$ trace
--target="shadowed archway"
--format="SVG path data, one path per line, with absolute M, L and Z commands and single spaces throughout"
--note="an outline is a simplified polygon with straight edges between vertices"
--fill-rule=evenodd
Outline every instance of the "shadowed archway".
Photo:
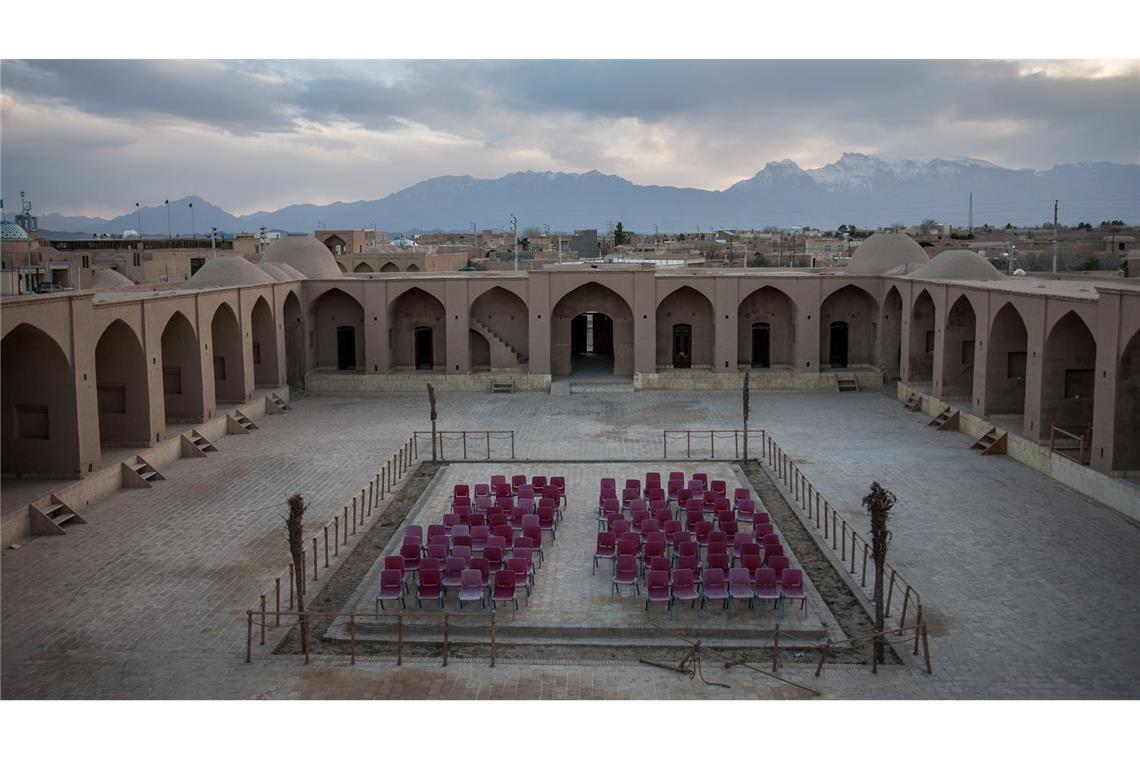
M 255 387 L 275 387 L 281 382 L 278 373 L 277 332 L 272 312 L 265 298 L 259 296 L 251 313 L 252 343 L 252 351 Z
M 827 297 L 820 306 L 820 369 L 876 366 L 878 306 L 874 298 L 866 291 L 853 285 L 846 285 Z
M 985 401 L 985 414 L 990 415 L 1024 415 L 1028 335 L 1023 319 L 1012 303 L 1007 303 L 997 313 L 990 328 L 987 350 Z
M 712 367 L 715 323 L 712 304 L 705 295 L 687 285 L 675 290 L 663 299 L 656 309 L 656 366 L 667 368 L 707 368 Z
M 150 412 L 147 361 L 142 346 L 133 330 L 123 320 L 115 320 L 104 331 L 97 342 L 95 354 L 100 442 L 102 447 L 142 447 L 150 445 Z
M 622 297 L 609 288 L 590 281 L 574 289 L 559 300 L 551 314 L 551 363 L 553 376 L 566 376 L 577 370 L 599 375 L 610 374 L 620 376 L 632 375 L 634 366 L 633 343 L 633 316 L 630 307 Z
M 448 366 L 446 339 L 445 308 L 438 298 L 418 287 L 413 287 L 403 293 L 393 301 L 389 308 L 389 345 L 392 352 L 391 363 L 395 369 L 433 369 L 446 370 Z
M 976 337 L 976 318 L 974 310 L 967 296 L 962 295 L 955 301 L 946 318 L 944 350 L 942 361 L 942 394 L 944 398 L 953 399 L 972 400 L 975 363 Z
M 363 367 L 364 353 L 364 309 L 357 300 L 339 288 L 332 288 L 319 296 L 311 305 L 311 327 L 315 341 L 313 366 L 325 370 L 354 371 Z
M 242 403 L 247 400 L 243 344 L 239 323 L 233 311 L 228 304 L 223 303 L 216 309 L 211 325 L 211 338 L 215 399 L 215 405 Z
M 1070 311 L 1054 325 L 1045 342 L 1042 371 L 1041 416 L 1039 438 L 1048 439 L 1053 425 L 1077 435 L 1087 434 L 1092 425 L 1097 343 L 1084 321 L 1074 312 Z
M 750 294 L 742 300 L 737 310 L 738 328 L 738 364 L 746 367 L 791 369 L 794 364 L 796 306 L 790 297 L 776 288 L 765 286 Z
M 197 336 L 189 320 L 180 312 L 176 312 L 169 319 L 161 337 L 163 394 L 166 422 L 199 422 L 205 417 L 205 400 L 202 384 L 201 353 Z
M 929 384 L 933 378 L 933 370 L 935 343 L 935 305 L 928 291 L 923 289 L 916 298 L 911 312 L 909 330 L 909 382 Z

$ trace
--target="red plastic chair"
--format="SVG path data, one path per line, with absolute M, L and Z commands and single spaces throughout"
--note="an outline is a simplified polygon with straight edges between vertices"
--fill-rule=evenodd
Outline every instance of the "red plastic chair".
M 509 569 L 495 572 L 491 598 L 493 610 L 499 602 L 509 602 L 513 604 L 512 618 L 518 608 L 516 594 L 517 582 L 515 573 Z
M 535 512 L 544 509 L 550 509 L 556 523 L 560 521 L 562 514 L 559 501 L 553 498 L 542 497 L 539 502 Z
M 627 488 L 622 491 L 622 496 L 621 496 L 623 505 L 627 505 L 632 501 L 640 498 L 641 493 L 639 488 Z
M 619 593 L 619 586 L 624 585 L 634 587 L 636 596 L 640 594 L 639 585 L 638 559 L 633 555 L 619 553 L 615 563 L 611 594 Z
M 709 490 L 709 482 L 708 475 L 704 473 L 694 473 L 693 480 L 699 481 L 701 484 L 702 490 Z
M 508 498 L 513 496 L 513 490 L 510 484 L 505 482 L 494 484 L 494 494 L 497 499 L 501 499 Z
M 692 491 L 686 487 L 678 489 L 674 498 L 675 498 L 680 509 L 686 509 L 689 501 L 692 497 Z
M 539 526 L 529 526 L 523 529 L 522 537 L 531 541 L 534 551 L 539 555 L 540 564 L 544 563 L 544 552 L 542 548 L 542 528 L 540 524 Z
M 668 542 L 673 546 L 675 537 L 684 531 L 680 520 L 668 520 L 662 523 L 662 528 Z
M 470 486 L 467 484 L 455 484 L 453 487 L 453 499 L 456 497 L 470 497 Z
M 554 485 L 558 490 L 564 506 L 567 505 L 566 488 L 565 476 L 552 476 L 550 479 L 550 484 Z
M 498 536 L 503 539 L 504 549 L 508 549 L 513 545 L 514 535 L 513 529 L 508 525 L 500 525 L 492 529 L 492 537 Z
M 617 538 L 617 554 L 619 557 L 623 555 L 631 555 L 636 558 L 640 556 L 641 544 L 640 536 L 636 534 L 628 533 Z
M 462 610 L 464 602 L 473 601 L 479 601 L 481 607 L 485 607 L 484 592 L 485 584 L 481 570 L 474 568 L 470 568 L 463 571 L 461 577 L 460 590 L 458 595 L 460 608 Z
M 695 608 L 695 601 L 702 596 L 697 589 L 693 570 L 685 568 L 679 568 L 673 571 L 671 581 L 672 603 L 690 601 L 691 608 Z
M 723 496 L 727 494 L 727 485 L 725 480 L 713 480 L 710 486 L 710 490 Z
M 443 608 L 443 598 L 444 590 L 442 584 L 441 574 L 439 569 L 422 567 L 419 573 L 417 592 L 417 607 L 421 607 L 424 600 L 436 599 L 440 607 Z
M 777 580 L 778 576 L 775 570 L 768 568 L 760 568 L 754 572 L 754 579 L 755 594 L 757 601 L 766 600 L 771 600 L 774 608 L 778 603 L 780 598 L 780 594 L 777 586 Z
M 547 476 L 541 475 L 534 475 L 531 479 L 532 486 L 538 491 L 547 486 L 548 482 Z
M 616 479 L 612 477 L 603 477 L 600 481 L 600 488 L 604 489 L 608 488 L 612 489 L 616 489 Z M 552 482 L 554 480 L 552 477 Z
M 517 493 L 519 487 L 527 484 L 526 476 L 521 474 L 516 474 L 511 476 L 511 487 L 513 493 Z
M 501 569 L 505 552 L 500 546 L 489 545 L 484 549 L 483 558 L 488 564 L 489 569 L 495 571 Z
M 450 557 L 444 561 L 442 580 L 442 584 L 445 590 L 451 587 L 459 587 L 461 584 L 461 577 L 464 570 L 466 570 L 466 560 L 462 558 Z
M 783 601 L 787 599 L 797 599 L 801 600 L 801 607 L 804 612 L 804 618 L 807 618 L 806 604 L 807 596 L 804 587 L 802 572 L 800 569 L 788 568 L 783 570 L 780 576 L 781 602 L 781 618 L 783 614 Z
M 402 571 L 394 569 L 386 569 L 381 571 L 380 588 L 376 600 L 376 613 L 383 609 L 383 601 L 398 601 L 402 609 L 406 607 L 404 596 L 405 592 Z
M 487 588 L 490 577 L 490 564 L 485 558 L 477 557 L 470 560 L 468 567 L 469 570 L 475 570 L 479 572 L 481 577 L 481 584 L 483 588 Z
M 753 599 L 754 593 L 751 584 L 752 576 L 746 568 L 733 568 L 728 573 L 730 604 L 729 609 L 731 614 L 735 600 L 742 599 L 748 599 L 750 609 L 753 605 Z
M 756 570 L 760 569 L 762 562 L 759 554 L 749 554 L 741 557 L 739 563 L 740 567 L 747 569 L 751 574 L 755 574 Z
M 729 594 L 724 569 L 710 567 L 705 569 L 702 579 L 703 594 L 702 609 L 704 609 L 707 602 L 718 600 L 722 602 L 722 607 L 727 607 L 729 600 Z
M 675 570 L 686 569 L 691 571 L 694 578 L 699 579 L 701 575 L 701 568 L 700 561 L 698 556 L 685 556 L 676 558 L 676 565 Z
M 483 496 L 490 496 L 491 492 L 491 488 L 490 484 L 484 483 L 480 483 L 474 485 L 474 494 L 477 499 Z
M 709 541 L 709 536 L 712 531 L 712 523 L 702 520 L 693 525 L 693 530 L 697 543 L 706 547 Z
M 667 557 L 661 556 L 659 557 L 654 557 L 649 560 L 648 569 L 649 572 L 658 571 L 662 571 L 669 572 L 671 568 L 671 562 Z
M 535 567 L 533 558 L 536 550 L 532 547 L 516 546 L 512 553 L 512 559 L 518 558 L 524 560 L 527 564 L 528 571 L 533 585 L 535 574 Z
M 452 502 L 452 508 L 454 511 L 456 507 L 466 507 L 470 509 L 472 505 L 472 500 L 467 496 L 454 496 Z
M 617 518 L 612 521 L 612 528 L 616 538 L 620 538 L 621 536 L 632 532 L 632 527 L 628 519 L 622 518 Z
M 403 558 L 405 566 L 405 571 L 417 572 L 420 566 L 421 554 L 421 548 L 418 543 L 403 543 L 399 554 Z
M 473 553 L 472 546 L 460 544 L 451 546 L 451 557 L 456 558 L 460 558 L 466 561 L 472 557 Z
M 770 523 L 758 521 L 754 522 L 753 531 L 755 535 L 758 539 L 763 539 L 764 537 L 774 535 L 774 526 Z M 757 518 L 760 513 L 757 513 Z
M 790 561 L 786 556 L 780 555 L 774 555 L 772 556 L 766 557 L 765 566 L 777 573 L 777 576 L 790 566 Z
M 677 544 L 676 547 L 675 555 L 678 559 L 684 557 L 699 557 L 699 545 L 694 541 L 684 541 Z
M 669 574 L 667 570 L 649 571 L 646 581 L 647 583 L 647 594 L 645 602 L 645 608 L 648 613 L 649 603 L 665 603 L 668 611 L 671 609 L 672 598 L 669 586 Z
M 497 485 L 502 484 L 507 482 L 506 475 L 497 474 L 490 477 L 490 484 L 493 491 Z
M 468 526 L 472 528 L 485 526 L 487 523 L 487 517 L 482 513 L 475 511 L 469 515 L 467 522 Z
M 515 575 L 516 586 L 516 590 L 521 587 L 524 591 L 526 604 L 529 606 L 529 598 L 531 590 L 530 581 L 529 563 L 527 559 L 519 557 L 511 557 L 507 563 L 508 570 Z
M 667 484 L 666 492 L 668 500 L 672 501 L 677 499 L 679 492 L 683 489 L 684 485 L 683 480 L 676 480 L 670 479 Z
M 434 524 L 428 525 L 427 532 L 427 542 L 424 546 L 429 545 L 434 542 L 433 540 L 440 536 L 447 536 L 449 532 L 449 529 L 459 522 L 455 522 L 450 526 L 443 524 Z
M 447 542 L 446 536 L 443 539 L 444 543 L 434 543 L 428 546 L 426 550 L 425 557 L 437 560 L 441 563 L 450 556 L 450 546 Z
M 626 479 L 624 487 L 626 489 L 635 489 L 640 492 L 642 485 L 640 479 L 630 478 Z
M 734 505 L 738 505 L 742 500 L 751 499 L 751 493 L 748 488 L 734 488 L 733 501 Z
M 383 570 L 398 570 L 400 573 L 402 582 L 406 573 L 406 565 L 403 557 L 398 555 L 389 555 L 384 558 Z
M 711 554 L 707 555 L 705 562 L 706 567 L 711 568 L 718 568 L 724 571 L 726 576 L 730 568 L 730 557 L 726 552 L 719 554 Z
M 745 522 L 752 523 L 756 512 L 755 503 L 749 499 L 740 500 L 736 505 L 736 520 L 739 522 Z
M 476 510 L 487 514 L 494 504 L 493 498 L 488 494 L 476 496 L 475 505 Z
M 647 566 L 655 556 L 664 558 L 665 554 L 665 543 L 662 539 L 661 541 L 652 541 L 645 544 L 643 548 L 642 560 Z
M 771 524 L 770 514 L 765 511 L 757 511 L 754 516 L 754 523 L 759 524 Z
M 592 574 L 597 570 L 599 559 L 607 558 L 613 560 L 616 558 L 616 539 L 613 532 L 604 531 L 597 534 L 596 546 Z
M 490 536 L 490 528 L 484 525 L 472 527 L 470 532 L 471 548 L 474 552 L 482 552 L 485 547 Z

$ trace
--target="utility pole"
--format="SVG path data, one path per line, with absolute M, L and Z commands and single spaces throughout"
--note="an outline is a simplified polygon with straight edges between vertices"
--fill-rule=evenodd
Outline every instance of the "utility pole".
M 1012 274 L 1014 259 L 1014 231 L 1011 226 L 1009 234 L 1008 261 L 1007 273 Z
M 968 233 L 972 234 L 973 226 L 973 195 L 972 191 L 969 195 L 969 204 L 968 227 Z
M 658 224 L 654 224 L 654 238 L 655 246 L 654 248 L 655 254 L 659 252 Z
M 211 227 L 211 258 L 216 258 L 216 237 L 217 227 Z
M 477 255 L 478 251 L 478 240 L 476 226 L 476 222 L 471 222 L 470 225 L 472 230 L 473 238 L 473 246 Z
M 511 214 L 512 226 L 514 242 L 514 270 L 518 271 L 518 261 L 519 247 L 517 229 L 517 217 L 513 214 Z
M 1055 273 L 1058 272 L 1059 266 L 1059 257 L 1057 232 L 1058 220 L 1058 208 L 1059 202 L 1055 199 L 1054 210 L 1053 233 L 1052 243 L 1053 261 L 1052 271 Z
M 140 241 L 143 236 L 141 221 L 141 207 L 139 202 L 136 202 L 136 209 L 139 229 L 138 229 Z
M 166 207 L 168 219 L 168 239 L 173 239 L 172 230 L 170 204 L 169 199 L 166 199 L 164 204 Z
M 194 212 L 193 207 L 193 203 L 190 201 L 189 206 L 192 222 L 192 238 L 196 237 L 196 225 Z

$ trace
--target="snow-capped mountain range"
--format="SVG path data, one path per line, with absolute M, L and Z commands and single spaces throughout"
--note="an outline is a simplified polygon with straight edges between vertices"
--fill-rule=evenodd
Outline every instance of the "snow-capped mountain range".
M 235 216 L 194 195 L 171 202 L 174 233 L 191 233 L 190 201 L 194 204 L 195 230 L 256 231 L 259 227 L 300 232 L 317 229 L 356 228 L 371 224 L 388 231 L 467 230 L 474 221 L 479 228 L 506 228 L 511 213 L 518 215 L 520 230 L 545 224 L 558 231 L 604 227 L 621 220 L 629 230 L 691 231 L 696 229 L 810 226 L 828 228 L 844 223 L 870 228 L 931 218 L 957 225 L 966 225 L 970 192 L 974 197 L 974 223 L 1034 225 L 1051 219 L 1053 199 L 1061 200 L 1061 223 L 1098 222 L 1106 218 L 1140 222 L 1140 165 L 1097 162 L 1059 165 L 1049 170 L 1013 170 L 974 158 L 937 158 L 929 161 L 889 160 L 858 153 L 844 153 L 837 161 L 808 171 L 789 160 L 770 162 L 756 174 L 721 191 L 635 184 L 619 176 L 600 173 L 515 172 L 493 180 L 449 175 L 426 180 L 377 200 L 293 205 L 278 210 Z M 40 228 L 59 232 L 117 233 L 140 226 L 134 210 L 112 219 L 40 215 Z M 143 233 L 166 234 L 166 207 L 158 205 L 142 209 Z

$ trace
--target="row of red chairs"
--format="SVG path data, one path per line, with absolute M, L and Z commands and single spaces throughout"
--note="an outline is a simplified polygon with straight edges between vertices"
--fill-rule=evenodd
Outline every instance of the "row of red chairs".
M 665 603 L 670 613 L 675 604 L 689 601 L 692 609 L 697 599 L 701 599 L 701 610 L 705 609 L 708 602 L 720 600 L 730 616 L 737 600 L 747 600 L 755 617 L 761 601 L 772 601 L 774 609 L 778 608 L 782 619 L 785 599 L 800 600 L 805 619 L 807 615 L 806 604 L 807 597 L 801 569 L 787 568 L 779 572 L 771 568 L 759 568 L 754 571 L 743 568 L 733 568 L 726 574 L 718 568 L 711 568 L 699 579 L 690 569 L 681 568 L 676 570 L 660 569 L 650 571 L 646 579 L 647 591 L 644 608 L 648 611 L 650 603 Z M 615 572 L 614 589 L 622 584 L 634 586 L 635 594 L 640 592 L 636 576 L 630 576 L 628 562 L 621 577 Z
M 487 496 L 516 496 L 529 491 L 532 498 L 541 493 L 548 486 L 552 486 L 557 490 L 559 498 L 565 503 L 566 499 L 566 485 L 564 476 L 556 476 L 534 475 L 528 480 L 527 476 L 522 474 L 511 475 L 509 481 L 505 475 L 492 475 L 489 483 L 483 483 L 475 484 L 473 488 L 467 484 L 459 484 L 454 487 L 454 495 L 470 497 Z

